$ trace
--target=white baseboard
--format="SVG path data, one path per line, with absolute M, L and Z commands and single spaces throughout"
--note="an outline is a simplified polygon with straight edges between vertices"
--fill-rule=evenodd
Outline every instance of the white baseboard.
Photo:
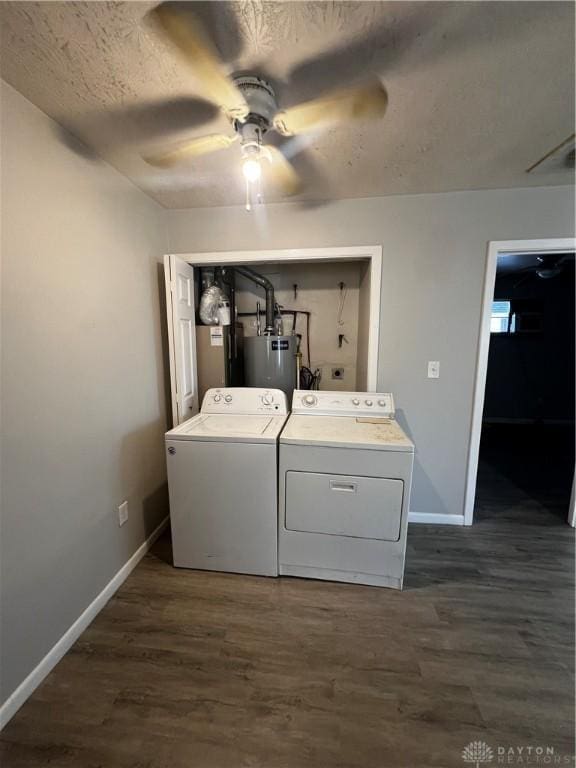
M 453 525 L 462 526 L 465 524 L 464 519 L 464 515 L 459 515 L 439 514 L 414 512 L 410 511 L 408 517 L 408 523 L 417 523 L 441 525 Z
M 108 583 L 103 589 L 33 670 L 16 689 L 0 708 L 0 731 L 9 721 L 70 648 L 126 579 L 144 556 L 167 525 L 169 519 L 167 516 Z

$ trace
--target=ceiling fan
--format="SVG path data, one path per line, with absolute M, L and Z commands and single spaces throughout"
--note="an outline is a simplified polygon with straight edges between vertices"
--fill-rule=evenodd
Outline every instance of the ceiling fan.
M 267 80 L 254 74 L 228 76 L 212 41 L 197 18 L 187 12 L 183 13 L 181 3 L 166 2 L 155 8 L 150 15 L 156 29 L 177 48 L 193 68 L 195 75 L 209 98 L 229 120 L 233 128 L 234 134 L 213 134 L 197 137 L 157 149 L 142 157 L 148 164 L 162 168 L 170 168 L 198 156 L 228 148 L 238 140 L 240 144 L 243 174 L 246 181 L 247 209 L 251 207 L 252 201 L 260 199 L 260 182 L 263 175 L 287 195 L 295 194 L 301 190 L 301 181 L 294 167 L 280 149 L 272 143 L 263 143 L 266 133 L 275 132 L 284 138 L 322 130 L 330 125 L 355 119 L 378 118 L 385 113 L 388 100 L 386 90 L 378 79 L 374 79 L 360 86 L 333 91 L 321 97 L 284 110 L 279 108 L 273 88 Z
M 546 280 L 554 278 L 558 276 L 563 272 L 565 263 L 573 259 L 573 255 L 541 255 L 536 257 L 537 263 L 521 270 L 520 273 L 524 273 L 522 277 L 514 284 L 514 288 L 519 287 L 532 277 Z

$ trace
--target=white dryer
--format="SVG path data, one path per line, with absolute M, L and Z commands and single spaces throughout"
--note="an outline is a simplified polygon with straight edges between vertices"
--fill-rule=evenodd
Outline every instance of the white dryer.
M 174 566 L 181 567 L 273 576 L 277 576 L 277 477 L 278 437 L 287 417 L 286 395 L 281 390 L 252 388 L 209 389 L 204 398 L 200 413 L 167 433 L 166 444 Z
M 279 574 L 401 588 L 403 579 L 414 446 L 396 422 L 392 394 L 315 391 L 297 391 L 293 393 L 292 413 L 280 437 L 279 508 Z

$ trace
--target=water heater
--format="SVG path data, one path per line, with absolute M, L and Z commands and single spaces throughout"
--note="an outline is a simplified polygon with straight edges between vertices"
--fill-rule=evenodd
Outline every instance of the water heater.
M 244 363 L 245 385 L 251 387 L 276 388 L 285 392 L 290 403 L 293 391 L 296 386 L 296 362 L 297 340 L 295 336 L 272 336 L 262 335 L 244 338 Z

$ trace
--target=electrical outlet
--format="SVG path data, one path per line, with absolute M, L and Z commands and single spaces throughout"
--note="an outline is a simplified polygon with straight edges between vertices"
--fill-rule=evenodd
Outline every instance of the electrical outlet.
M 334 380 L 343 380 L 345 372 L 343 367 L 336 367 L 331 369 L 331 378 Z
M 124 501 L 118 508 L 118 523 L 120 527 L 124 525 L 127 521 L 129 516 L 128 505 L 128 501 Z
M 439 378 L 440 372 L 440 361 L 428 361 L 428 378 Z

